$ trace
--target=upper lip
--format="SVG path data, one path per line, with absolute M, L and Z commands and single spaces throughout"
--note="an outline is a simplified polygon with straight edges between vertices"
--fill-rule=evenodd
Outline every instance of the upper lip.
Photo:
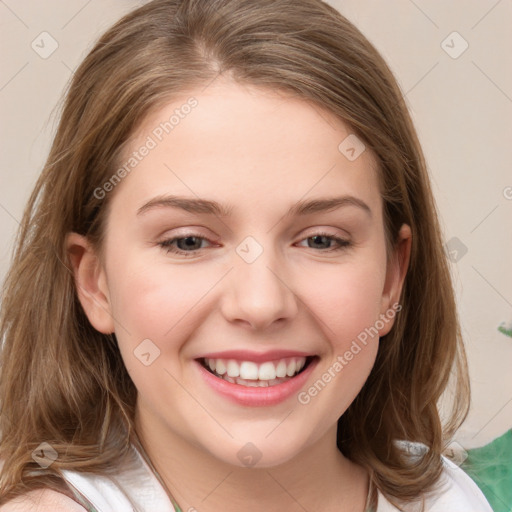
M 274 350 L 262 352 L 256 352 L 244 350 L 231 350 L 216 352 L 204 353 L 195 359 L 230 359 L 242 361 L 251 361 L 257 363 L 278 360 L 290 357 L 307 357 L 315 355 L 307 352 L 279 349 L 281 350 Z

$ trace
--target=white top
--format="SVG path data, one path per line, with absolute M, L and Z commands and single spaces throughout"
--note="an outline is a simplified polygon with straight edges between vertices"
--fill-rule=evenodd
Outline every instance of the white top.
M 68 470 L 63 471 L 64 477 L 71 487 L 87 500 L 83 502 L 89 512 L 177 512 L 156 475 L 134 445 L 135 452 L 140 463 L 137 467 L 126 469 L 118 473 L 116 477 L 99 476 Z M 443 456 L 444 470 L 438 485 L 440 490 L 438 494 L 427 499 L 424 512 L 493 512 L 483 494 L 470 477 L 462 469 Z M 398 512 L 397 508 L 390 504 L 388 500 L 378 490 L 378 504 L 376 512 Z M 404 508 L 409 512 L 419 512 L 422 504 L 409 504 Z

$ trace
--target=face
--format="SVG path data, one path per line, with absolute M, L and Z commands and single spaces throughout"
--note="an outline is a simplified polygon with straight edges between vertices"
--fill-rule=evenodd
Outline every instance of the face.
M 140 424 L 154 435 L 180 440 L 225 462 L 240 466 L 247 463 L 247 456 L 260 457 L 259 466 L 271 466 L 287 461 L 335 430 L 337 420 L 355 398 L 371 371 L 378 349 L 378 337 L 390 331 L 403 278 L 403 265 L 387 262 L 382 211 L 376 163 L 369 150 L 362 150 L 348 127 L 319 108 L 274 91 L 219 80 L 205 89 L 186 94 L 151 114 L 137 130 L 124 156 L 138 161 L 115 188 L 105 193 L 112 194 L 101 261 L 77 236 L 69 242 L 85 249 L 75 263 L 80 298 L 92 325 L 102 332 L 115 332 L 126 367 L 138 390 L 137 412 Z M 163 124 L 175 114 L 172 128 Z

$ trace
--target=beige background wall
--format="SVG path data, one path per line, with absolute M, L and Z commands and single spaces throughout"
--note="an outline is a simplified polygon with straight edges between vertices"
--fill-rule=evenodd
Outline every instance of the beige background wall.
M 512 44 L 512 2 L 508 0 L 453 1 L 427 0 L 330 0 L 332 4 L 356 24 L 382 53 L 397 76 L 414 117 L 427 158 L 447 242 L 454 260 L 451 264 L 456 280 L 460 314 L 468 349 L 473 389 L 473 406 L 470 416 L 456 438 L 465 448 L 486 443 L 512 426 L 512 340 L 496 330 L 501 321 L 512 320 L 512 139 L 512 66 L 510 55 Z M 15 232 L 25 203 L 46 156 L 55 124 L 50 116 L 70 76 L 96 37 L 124 13 L 141 3 L 133 0 L 0 0 L 0 37 L 3 50 L 0 54 L 0 100 L 2 153 L 0 160 L 0 281 L 7 270 Z

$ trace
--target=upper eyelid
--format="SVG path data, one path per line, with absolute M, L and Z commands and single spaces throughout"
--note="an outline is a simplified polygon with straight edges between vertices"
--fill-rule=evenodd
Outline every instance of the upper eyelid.
M 178 239 L 190 237 L 196 237 L 206 239 L 210 241 L 214 241 L 215 237 L 211 237 L 192 230 L 182 233 L 175 234 L 162 238 L 165 240 Z M 317 230 L 310 233 L 303 234 L 301 239 L 308 238 L 312 236 L 317 236 L 321 234 L 328 237 L 337 238 L 349 237 L 348 232 L 346 235 L 329 232 L 329 229 L 321 228 L 317 228 Z
M 172 236 L 169 234 L 168 238 L 184 238 L 188 236 L 195 236 L 205 238 L 212 240 L 220 237 L 216 235 L 213 236 L 202 234 L 198 231 L 205 229 L 211 232 L 210 228 L 205 228 L 202 226 L 186 226 L 177 227 L 163 231 L 161 237 L 164 237 L 167 233 L 176 231 L 177 230 L 183 230 L 183 233 L 172 234 Z M 321 225 L 311 226 L 301 229 L 300 232 L 316 234 L 320 232 L 328 232 L 328 236 L 339 237 L 350 236 L 347 230 L 339 227 Z M 333 231 L 340 231 L 346 234 L 338 234 Z M 293 237 L 299 236 L 297 234 Z

